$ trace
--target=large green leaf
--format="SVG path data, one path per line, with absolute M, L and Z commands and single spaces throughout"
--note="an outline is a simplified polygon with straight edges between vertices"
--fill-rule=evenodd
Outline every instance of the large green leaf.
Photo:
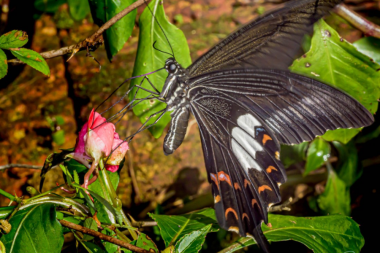
M 139 233 L 138 239 L 131 242 L 131 244 L 143 249 L 144 249 L 150 252 L 159 252 L 156 245 L 155 244 L 148 236 L 142 233 Z M 133 252 L 129 250 L 125 250 L 124 249 L 125 253 L 131 253 Z
M 350 215 L 350 194 L 349 190 L 344 182 L 337 175 L 331 168 L 329 171 L 329 176 L 326 184 L 325 191 L 318 197 L 317 202 L 319 207 L 322 211 L 322 213 L 327 214 L 341 214 Z
M 45 12 L 52 12 L 52 13 L 56 12 L 61 5 L 67 2 L 67 0 L 35 0 L 34 5 L 37 10 Z
M 330 152 L 330 147 L 329 143 L 328 143 L 321 138 L 317 138 L 313 141 L 312 141 L 307 152 L 307 158 L 304 175 L 305 176 L 311 172 L 312 171 L 317 169 L 329 158 Z
M 107 54 L 110 61 L 122 48 L 127 40 L 131 36 L 135 21 L 137 10 L 135 9 L 127 15 L 118 21 L 105 31 L 103 37 L 105 41 L 105 45 Z M 121 1 L 105 0 L 89 0 L 92 16 L 96 24 L 100 26 L 107 22 L 110 19 L 136 1 L 134 0 L 125 0 Z
M 210 230 L 212 226 L 212 224 L 210 224 L 199 230 L 196 230 L 184 236 L 176 243 L 175 248 L 175 252 L 178 253 L 197 253 L 201 250 L 207 234 Z
M 309 144 L 309 142 L 305 142 L 295 145 L 281 145 L 281 152 L 280 156 L 282 162 L 286 168 L 295 163 L 298 162 L 302 161 L 306 159 L 306 152 L 308 148 Z
M 380 39 L 373 37 L 365 37 L 353 43 L 354 46 L 362 53 L 372 58 L 376 63 L 380 64 Z
M 134 67 L 133 76 L 145 74 L 164 67 L 166 59 L 170 57 L 166 54 L 158 51 L 153 48 L 153 43 L 158 42 L 154 45 L 160 50 L 171 53 L 171 49 L 164 35 L 167 37 L 174 52 L 176 60 L 185 68 L 191 64 L 191 60 L 189 50 L 186 39 L 182 31 L 172 24 L 166 19 L 163 7 L 160 0 L 154 0 L 149 4 L 150 10 L 146 7 L 140 18 L 139 24 L 140 30 L 138 50 Z M 145 122 L 150 115 L 165 108 L 166 104 L 153 100 L 148 100 L 142 102 L 133 108 L 134 113 L 140 118 L 141 122 Z M 170 121 L 170 113 L 166 113 L 157 124 L 149 129 L 154 137 L 158 138 L 162 133 L 165 127 Z M 150 81 L 154 84 L 157 89 L 161 91 L 168 73 L 164 70 L 158 72 L 149 76 Z M 150 93 L 139 89 L 136 98 L 142 98 L 147 97 Z M 132 79 L 131 86 L 140 84 L 142 78 Z M 145 89 L 153 90 L 148 82 L 144 81 L 142 85 Z M 135 87 L 128 97 L 132 99 L 137 89 Z M 153 122 L 157 117 L 153 117 L 149 122 Z M 152 11 L 156 19 L 152 18 Z M 158 23 L 159 23 L 164 31 L 164 33 L 159 26 Z
M 48 76 L 50 75 L 50 70 L 45 60 L 41 55 L 34 51 L 29 49 L 21 48 L 16 48 L 18 49 L 11 50 L 11 52 L 16 58 L 37 70 Z
M 80 21 L 85 18 L 90 11 L 90 8 L 88 0 L 68 0 L 70 14 L 74 20 L 79 21 Z
M 262 225 L 263 231 L 268 240 L 273 242 L 280 241 L 294 240 L 302 243 L 305 245 L 315 253 L 348 252 L 355 253 L 359 253 L 364 244 L 364 239 L 360 232 L 359 225 L 350 218 L 342 215 L 335 215 L 316 217 L 300 217 L 288 216 L 269 214 L 269 222 L 271 226 Z M 230 253 L 256 243 L 255 241 L 249 238 L 240 238 L 237 242 L 223 252 L 226 253 Z
M 28 42 L 28 37 L 27 33 L 22 31 L 17 30 L 13 30 L 5 34 L 3 34 L 0 38 L 0 48 L 5 49 L 22 47 L 23 46 Z
M 4 77 L 7 73 L 8 67 L 7 59 L 6 55 L 3 50 L 0 49 L 0 79 Z
M 337 165 L 337 169 L 336 169 L 338 177 L 344 182 L 347 187 L 351 187 L 354 182 L 362 175 L 362 170 L 358 162 L 358 152 L 355 145 L 353 141 L 352 141 L 347 144 L 343 144 L 339 142 L 334 141 L 332 143 L 337 150 L 339 154 L 339 160 Z
M 56 219 L 56 212 L 53 204 L 44 204 L 40 205 L 37 205 L 27 209 L 17 212 L 10 220 L 12 227 L 10 233 L 3 235 L 1 239 L 7 249 L 7 253 L 51 253 L 60 252 L 64 242 L 62 226 Z
M 184 215 L 163 215 L 149 214 L 157 223 L 158 227 L 160 228 L 161 234 L 166 246 L 173 245 L 180 239 L 185 235 L 194 231 L 199 230 L 212 223 L 212 227 L 209 232 L 214 232 L 218 230 L 218 227 L 215 215 L 215 209 L 207 208 Z
M 322 20 L 315 24 L 314 29 L 314 35 L 312 39 L 311 49 L 302 57 L 294 61 L 289 70 L 307 76 L 335 87 L 347 93 L 364 105 L 371 113 L 376 113 L 378 105 L 377 100 L 380 96 L 380 92 L 379 88 L 380 82 L 380 72 L 377 71 L 380 67 L 377 63 L 373 62 L 369 57 L 361 53 L 352 45 L 340 37 L 338 33 L 329 26 Z M 346 143 L 359 132 L 359 129 L 337 129 L 339 130 L 329 131 L 323 136 L 327 141 L 337 140 Z

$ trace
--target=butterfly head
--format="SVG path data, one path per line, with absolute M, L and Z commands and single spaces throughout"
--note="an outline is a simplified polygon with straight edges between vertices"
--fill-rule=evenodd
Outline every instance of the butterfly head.
M 173 58 L 168 58 L 165 63 L 165 68 L 166 70 L 169 74 L 166 80 L 163 88 L 160 94 L 160 98 L 164 99 L 171 95 L 171 92 L 174 90 L 178 83 L 178 78 L 185 76 L 185 69 Z

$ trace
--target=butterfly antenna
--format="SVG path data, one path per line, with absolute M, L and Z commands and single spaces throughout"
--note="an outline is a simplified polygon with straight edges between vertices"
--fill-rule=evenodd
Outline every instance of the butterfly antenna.
M 155 45 L 157 41 L 156 40 L 153 44 L 153 48 L 158 51 L 169 55 L 173 56 L 173 55 L 169 53 L 159 49 L 155 47 Z
M 145 3 L 147 7 L 151 13 L 154 19 L 157 23 L 163 33 L 165 38 L 166 38 L 167 41 L 171 50 L 172 54 L 168 53 L 170 55 L 174 58 L 175 58 L 174 52 L 172 47 L 167 36 L 162 27 L 155 16 L 147 3 L 145 1 Z

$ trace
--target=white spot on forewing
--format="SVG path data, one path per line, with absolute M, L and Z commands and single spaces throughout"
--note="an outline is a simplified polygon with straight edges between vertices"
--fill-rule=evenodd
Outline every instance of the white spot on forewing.
M 231 144 L 233 152 L 246 173 L 248 173 L 248 169 L 252 169 L 253 168 L 257 170 L 261 171 L 262 169 L 252 157 L 234 140 L 232 140 Z
M 261 126 L 261 123 L 254 117 L 250 114 L 244 114 L 246 115 L 239 116 L 239 118 L 237 120 L 237 124 L 248 133 L 253 137 L 255 137 L 255 127 L 257 126 Z

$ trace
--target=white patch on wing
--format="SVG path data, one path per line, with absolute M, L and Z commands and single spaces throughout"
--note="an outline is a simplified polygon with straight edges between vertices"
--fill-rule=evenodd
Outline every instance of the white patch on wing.
M 252 158 L 252 154 L 248 154 L 247 151 L 242 148 L 242 146 L 233 139 L 232 139 L 231 143 L 232 149 L 233 152 L 246 173 L 248 173 L 248 169 L 252 169 L 253 168 L 259 171 L 262 171 L 262 169 L 256 161 Z M 251 150 L 253 149 L 251 146 Z M 247 146 L 242 145 L 245 147 Z
M 250 114 L 246 114 L 238 117 L 237 122 L 238 125 L 253 137 L 255 137 L 255 127 L 257 126 L 261 126 L 261 123 L 254 117 Z

